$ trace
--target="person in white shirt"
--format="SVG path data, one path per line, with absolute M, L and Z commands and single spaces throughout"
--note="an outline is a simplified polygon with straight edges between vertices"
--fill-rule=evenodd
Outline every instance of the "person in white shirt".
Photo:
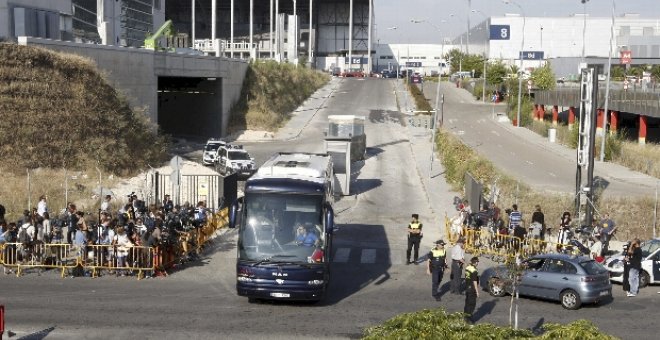
M 41 216 L 43 217 L 44 213 L 48 211 L 47 204 L 47 196 L 45 195 L 41 195 L 39 201 L 37 205 L 37 213 Z
M 451 251 L 451 277 L 450 292 L 453 294 L 461 294 L 461 286 L 462 268 L 465 262 L 464 240 L 461 237 Z
M 598 239 L 597 239 L 590 248 L 590 251 L 592 259 L 596 260 L 597 262 L 601 263 L 604 261 L 598 261 L 604 259 L 601 257 L 602 249 L 602 242 Z
M 109 212 L 110 206 L 111 195 L 106 195 L 104 200 L 101 204 L 100 208 L 102 212 Z

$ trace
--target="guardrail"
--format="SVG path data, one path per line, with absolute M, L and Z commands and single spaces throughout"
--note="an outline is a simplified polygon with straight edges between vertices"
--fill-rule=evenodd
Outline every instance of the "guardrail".
M 73 245 L 61 243 L 35 243 L 31 244 L 15 243 L 8 243 L 0 244 L 0 266 L 14 270 L 18 278 L 27 269 L 36 269 L 40 271 L 47 269 L 53 269 L 60 270 L 60 276 L 65 277 L 67 273 L 79 268 L 93 277 L 98 277 L 102 270 L 119 275 L 130 273 L 137 273 L 138 280 L 143 278 L 146 272 L 152 272 L 163 271 L 166 275 L 166 270 L 172 267 L 178 261 L 192 251 L 200 254 L 205 246 L 210 243 L 215 232 L 228 225 L 228 210 L 224 209 L 210 217 L 204 226 L 179 235 L 178 244 L 165 245 L 156 247 L 105 245 Z M 194 245 L 194 249 L 190 249 L 190 245 Z

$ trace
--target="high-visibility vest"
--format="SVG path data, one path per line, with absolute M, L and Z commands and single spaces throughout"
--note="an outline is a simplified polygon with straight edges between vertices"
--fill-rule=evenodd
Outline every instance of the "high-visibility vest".
M 445 263 L 446 252 L 445 249 L 435 249 L 435 248 L 431 250 L 431 259 L 430 259 L 433 265 L 444 265 Z
M 420 229 L 421 227 L 421 223 L 410 223 L 409 226 L 410 229 Z
M 432 249 L 431 252 L 432 252 L 432 256 L 434 259 L 443 257 L 443 259 L 446 255 L 446 253 L 445 249 Z
M 467 266 L 465 270 L 465 279 L 468 286 L 469 287 L 471 287 L 471 281 L 473 278 L 473 276 L 478 276 L 478 273 L 476 268 L 471 264 Z

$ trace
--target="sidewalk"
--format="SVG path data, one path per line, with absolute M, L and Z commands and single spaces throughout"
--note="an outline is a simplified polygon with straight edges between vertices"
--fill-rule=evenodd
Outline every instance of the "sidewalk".
M 432 229 L 435 234 L 431 235 L 431 239 L 435 240 L 439 238 L 444 239 L 446 234 L 445 227 L 445 215 L 450 217 L 454 216 L 456 212 L 453 203 L 453 197 L 463 195 L 457 192 L 452 191 L 450 185 L 445 181 L 444 170 L 440 160 L 436 155 L 432 155 L 433 146 L 432 139 L 433 130 L 419 127 L 406 126 L 406 131 L 409 137 L 412 155 L 416 163 L 417 172 L 420 178 L 432 212 Z M 408 99 L 410 96 L 402 80 L 399 80 L 396 89 L 396 93 L 399 105 L 399 110 L 402 114 L 415 110 L 414 102 Z M 437 231 L 437 238 L 435 233 Z

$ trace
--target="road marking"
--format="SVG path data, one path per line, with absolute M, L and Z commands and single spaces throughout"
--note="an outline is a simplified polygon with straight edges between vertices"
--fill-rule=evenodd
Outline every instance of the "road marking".
M 376 262 L 376 249 L 364 249 L 362 250 L 361 259 L 361 263 L 367 263 L 371 264 Z
M 557 177 L 554 173 L 550 172 L 548 172 L 549 175 L 553 177 Z
M 455 133 L 458 135 L 464 135 L 465 133 L 465 131 L 464 130 L 460 130 Z
M 497 136 L 501 136 L 500 135 L 497 131 L 491 130 L 491 132 Z
M 533 165 L 534 163 L 528 160 L 526 160 L 526 163 L 530 164 L 528 165 Z
M 333 262 L 344 263 L 348 262 L 348 260 L 350 253 L 350 248 L 338 248 L 333 259 Z

